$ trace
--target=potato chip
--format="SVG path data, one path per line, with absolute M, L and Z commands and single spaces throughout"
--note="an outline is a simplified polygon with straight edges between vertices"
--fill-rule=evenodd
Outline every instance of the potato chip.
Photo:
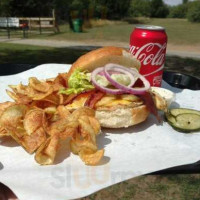
M 78 127 L 78 122 L 72 121 L 70 122 L 66 119 L 59 119 L 58 121 L 51 123 L 49 127 L 46 128 L 46 130 L 49 135 L 55 135 L 53 134 L 61 135 L 59 136 L 63 139 L 67 137 L 73 136 L 74 133 Z
M 44 112 L 42 109 L 32 109 L 34 110 L 29 110 L 26 114 L 23 121 L 24 128 L 27 134 L 30 135 L 36 130 L 40 127 L 42 127 L 43 122 Z
M 96 152 L 97 150 L 97 146 L 93 143 L 91 141 L 83 140 L 76 138 L 75 140 L 71 140 L 70 143 L 70 147 L 72 151 L 74 154 L 78 154 L 82 149 L 87 149 L 91 151 L 92 152 Z
M 59 144 L 59 137 L 58 135 L 54 135 L 50 137 L 38 148 L 37 152 L 36 150 L 35 158 L 36 162 L 40 164 L 41 165 L 48 165 L 53 164 L 58 148 Z
M 50 123 L 52 123 L 56 122 L 60 120 L 60 117 L 57 111 L 52 115 L 50 116 L 49 114 L 48 118 Z M 50 118 L 49 119 L 49 117 L 50 117 Z
M 44 112 L 48 114 L 52 114 L 56 113 L 57 110 L 55 106 L 51 106 L 53 107 L 48 107 L 44 109 Z
M 53 92 L 53 88 L 51 86 L 49 89 L 46 93 L 38 91 L 30 87 L 28 87 L 27 92 L 28 97 L 32 98 L 32 100 L 41 100 L 48 96 Z
M 27 96 L 17 93 L 12 92 L 8 90 L 6 90 L 7 93 L 10 97 L 11 98 L 17 103 L 22 104 L 28 104 L 33 100 Z
M 83 162 L 87 165 L 97 165 L 100 161 L 104 155 L 104 149 L 99 150 L 93 153 L 89 150 L 85 149 L 87 150 L 84 149 L 79 152 L 79 156 Z
M 66 105 L 72 103 L 72 102 L 77 96 L 77 94 L 72 94 L 68 95 L 64 95 L 65 98 L 64 99 L 63 105 Z
M 9 87 L 15 92 L 13 93 L 18 93 L 23 95 L 27 95 L 27 86 L 23 85 L 21 83 L 17 85 L 9 85 Z
M 34 101 L 30 103 L 30 107 L 35 107 L 43 109 L 50 107 L 55 107 L 55 104 L 50 102 L 41 100 L 36 100 L 38 101 Z
M 1 137 L 10 136 L 9 132 L 4 129 L 4 128 L 0 126 L 0 139 Z
M 79 123 L 78 125 L 78 122 L 74 121 L 75 122 L 68 122 L 64 131 L 59 133 L 59 135 L 60 139 L 64 140 L 70 137 L 72 137 L 76 134 L 78 127 Z
M 70 112 L 63 106 L 58 106 L 56 112 L 54 112 L 51 116 L 51 118 L 49 118 L 50 115 L 47 116 L 49 123 L 49 124 L 45 129 L 49 135 L 57 134 L 65 132 L 65 131 L 67 128 L 69 123 L 68 118 L 68 117 L 70 114 Z
M 22 120 L 25 115 L 26 112 L 28 108 L 26 105 L 19 104 L 21 105 L 13 105 L 9 107 L 4 110 L 0 117 L 0 122 L 1 126 L 5 128 L 6 130 L 10 130 L 17 129 L 15 128 L 22 124 Z
M 58 114 L 59 114 L 61 118 L 68 118 L 71 114 L 68 109 L 64 108 L 66 107 L 61 105 L 57 107 Z
M 47 93 L 49 92 L 47 91 L 49 91 L 51 87 L 50 84 L 46 83 L 45 81 L 41 81 L 34 77 L 30 77 L 32 78 L 29 78 L 29 86 L 36 90 L 40 92 Z
M 15 135 L 19 138 L 21 138 L 26 135 L 27 135 L 27 134 L 23 126 L 23 124 L 20 124 L 18 127 L 17 126 L 15 130 L 13 127 L 12 131 L 10 131 L 11 136 Z
M 97 135 L 99 134 L 101 129 L 99 121 L 95 118 L 93 117 L 88 117 L 90 124 L 92 127 L 96 136 Z
M 54 82 L 55 78 L 55 77 L 51 78 L 47 78 L 46 81 L 47 83 L 51 83 Z
M 53 103 L 51 104 L 59 105 L 59 100 L 60 102 L 59 95 L 58 94 L 54 92 L 55 93 L 52 93 L 48 96 L 41 100 L 49 102 Z
M 41 127 L 39 128 L 30 135 L 25 135 L 21 138 L 19 138 L 20 141 L 23 146 L 27 152 L 31 154 L 37 150 L 46 140 L 46 134 L 43 128 L 44 127 Z
M 6 101 L 8 102 L 0 103 L 0 117 L 1 115 L 5 109 L 13 105 L 16 105 L 14 104 L 16 103 L 12 102 Z
M 87 116 L 83 115 L 84 116 L 80 116 L 78 120 L 80 129 L 81 135 L 83 138 L 87 138 L 91 140 L 95 143 L 96 141 L 96 135 L 94 130 L 90 123 L 89 118 Z
M 9 132 L 11 137 L 20 145 L 23 147 L 23 145 L 21 139 L 25 134 L 26 136 L 26 133 L 24 129 L 22 128 L 24 127 L 17 127 L 17 128 L 12 130 L 12 131 Z
M 80 150 L 80 149 L 76 144 L 75 142 L 71 140 L 70 143 L 70 148 L 73 154 L 78 155 L 78 154 Z
M 47 127 L 46 128 L 47 133 L 50 135 L 59 134 L 59 133 L 64 131 L 66 129 L 66 125 L 67 121 L 66 119 L 58 119 L 58 120 L 52 123 L 49 123 L 51 124 Z
M 53 85 L 54 91 L 59 91 L 61 89 L 66 87 L 67 85 L 67 77 L 66 73 L 62 73 L 58 74 L 58 75 L 54 80 Z
M 6 90 L 6 92 L 10 98 L 11 98 L 15 101 L 17 102 L 18 100 L 18 96 L 16 95 L 17 94 L 8 90 Z
M 58 76 L 59 77 L 61 81 L 59 81 L 63 84 L 62 85 L 66 87 L 67 85 L 68 80 L 67 77 L 67 73 L 59 73 Z
M 72 121 L 74 120 L 78 120 L 81 115 L 82 117 L 82 115 L 94 117 L 95 115 L 95 111 L 92 109 L 88 107 L 83 107 L 81 108 L 80 108 L 76 110 L 70 115 L 69 120 L 73 120 Z
M 59 105 L 63 105 L 64 103 L 64 95 L 63 94 L 59 94 Z

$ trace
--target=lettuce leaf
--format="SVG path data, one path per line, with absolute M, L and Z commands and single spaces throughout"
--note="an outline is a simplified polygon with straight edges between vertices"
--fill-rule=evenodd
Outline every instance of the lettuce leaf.
M 80 71 L 80 69 L 76 69 L 71 75 L 69 78 L 68 83 L 68 88 L 64 88 L 59 91 L 59 93 L 64 94 L 68 94 L 66 95 L 73 94 L 77 94 L 82 92 L 88 90 L 94 89 L 94 87 L 90 81 L 90 75 L 89 77 L 86 71 Z

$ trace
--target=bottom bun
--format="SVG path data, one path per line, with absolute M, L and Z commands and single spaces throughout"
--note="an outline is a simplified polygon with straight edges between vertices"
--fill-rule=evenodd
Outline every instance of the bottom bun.
M 106 110 L 100 109 L 102 110 L 96 110 L 96 112 L 95 117 L 99 120 L 100 124 L 102 127 L 111 128 L 123 128 L 138 124 L 144 121 L 145 121 L 149 114 L 149 112 L 146 106 L 144 105 L 139 106 L 130 108 L 117 108 L 114 110 L 110 110 L 104 109 Z

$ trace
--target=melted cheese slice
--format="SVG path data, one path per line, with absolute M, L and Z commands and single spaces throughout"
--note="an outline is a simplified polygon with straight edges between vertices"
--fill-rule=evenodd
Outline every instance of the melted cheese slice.
M 132 103 L 133 102 L 138 101 L 142 101 L 137 96 L 133 95 L 106 95 L 106 96 L 101 99 L 101 100 L 97 102 L 95 106 L 96 108 L 99 107 L 110 107 L 120 105 L 128 105 Z
M 121 99 L 118 99 L 114 100 L 111 102 L 103 106 L 107 107 L 110 107 L 120 105 L 128 105 L 132 103 L 131 101 Z M 98 107 L 97 105 L 96 107 Z
M 101 107 L 110 107 L 120 105 L 129 105 L 134 102 L 138 102 L 142 100 L 141 99 L 134 95 L 105 95 L 101 100 L 97 102 L 95 106 L 96 108 Z M 84 106 L 85 103 L 87 99 L 87 96 L 83 96 L 79 98 L 76 98 L 72 103 L 65 106 L 68 109 L 76 109 Z

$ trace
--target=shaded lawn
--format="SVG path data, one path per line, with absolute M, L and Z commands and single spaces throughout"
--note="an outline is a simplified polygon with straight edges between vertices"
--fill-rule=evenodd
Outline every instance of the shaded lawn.
M 32 37 L 40 38 L 58 40 L 69 40 L 82 41 L 86 40 L 97 41 L 103 41 L 103 40 L 107 41 L 126 42 L 128 45 L 129 43 L 130 32 L 131 33 L 135 26 L 134 24 L 130 24 L 122 21 L 123 22 L 118 22 L 114 23 L 106 24 L 102 26 L 94 27 L 89 29 L 85 29 L 84 33 L 75 33 L 69 30 L 68 24 L 60 26 L 61 33 L 51 34 L 34 36 Z M 172 44 L 187 45 L 192 45 L 192 44 L 196 45 L 200 44 L 200 23 L 193 23 L 189 22 L 185 19 L 172 19 L 168 18 L 164 19 L 160 19 L 152 18 L 154 19 L 149 19 L 140 22 L 146 24 L 162 26 L 166 28 L 166 30 L 168 37 L 168 42 Z
M 197 175 L 165 175 L 153 176 L 151 175 L 147 176 L 143 176 L 136 178 L 117 184 L 84 198 L 79 199 L 82 200 L 97 200 L 101 199 L 114 200 L 200 200 L 200 174 Z
M 24 45 L 18 44 L 4 43 L 0 43 L 0 64 L 32 64 L 55 63 L 63 63 L 68 64 L 72 63 L 80 56 L 87 52 L 88 50 L 79 49 L 61 48 L 42 47 L 36 46 Z M 187 58 L 171 57 L 167 57 L 166 59 L 165 70 L 175 71 L 176 72 L 180 72 L 191 75 L 195 76 L 200 77 L 200 60 L 196 60 Z M 4 69 L 0 69 L 1 71 Z
M 82 50 L 73 50 L 65 48 L 58 48 L 46 47 L 34 46 L 17 44 L 5 43 L 0 43 L 0 64 L 11 63 L 29 64 L 33 64 L 54 63 L 72 63 L 81 55 L 87 52 L 88 51 Z

